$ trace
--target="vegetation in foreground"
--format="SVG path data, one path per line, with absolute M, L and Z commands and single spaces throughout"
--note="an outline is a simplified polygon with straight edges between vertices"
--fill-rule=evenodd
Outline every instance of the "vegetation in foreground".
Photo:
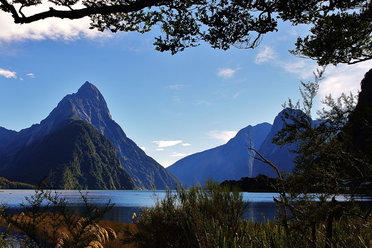
M 109 210 L 110 205 L 103 209 L 99 209 L 87 204 L 87 213 L 82 217 L 69 210 L 64 199 L 44 191 L 36 191 L 35 195 L 29 199 L 30 207 L 24 207 L 24 211 L 18 214 L 12 214 L 3 207 L 1 214 L 1 225 L 8 226 L 8 230 L 18 231 L 25 235 L 21 243 L 21 247 L 136 247 L 178 247 L 183 248 L 194 247 L 207 248 L 264 247 L 324 247 L 328 240 L 327 220 L 316 220 L 315 226 L 308 226 L 304 222 L 302 228 L 295 220 L 284 225 L 278 220 L 269 220 L 264 223 L 256 223 L 242 218 L 247 204 L 243 202 L 241 193 L 235 191 L 231 192 L 229 188 L 213 182 L 207 182 L 205 188 L 198 186 L 192 187 L 188 190 L 179 187 L 176 192 L 168 191 L 164 199 L 159 199 L 154 208 L 144 209 L 137 218 L 133 215 L 133 224 L 104 221 L 99 221 L 103 214 Z M 372 247 L 372 217 L 364 218 L 343 215 L 335 218 L 333 223 L 331 247 Z M 15 247 L 17 243 L 11 240 L 7 230 L 0 235 L 0 247 Z M 47 209 L 40 206 L 40 201 L 48 201 Z M 323 202 L 313 202 L 315 209 Z M 308 216 L 309 220 L 318 216 Z
M 327 242 L 327 227 L 325 221 L 318 221 L 315 227 L 315 237 L 312 228 L 298 228 L 298 222 L 290 222 L 285 226 L 276 220 L 269 220 L 264 223 L 255 223 L 249 220 L 244 220 L 243 215 L 246 205 L 243 201 L 241 195 L 235 191 L 231 192 L 228 187 L 224 187 L 212 182 L 207 182 L 205 188 L 199 186 L 188 189 L 179 188 L 176 193 L 168 192 L 165 198 L 159 201 L 154 208 L 143 210 L 139 218 L 135 220 L 137 227 L 135 232 L 127 232 L 126 243 L 132 243 L 136 247 L 186 247 L 214 248 L 257 247 L 323 247 Z M 333 230 L 332 247 L 372 247 L 372 218 L 361 219 L 344 215 L 333 223 Z
M 80 216 L 67 206 L 66 199 L 60 196 L 57 192 L 53 193 L 49 191 L 39 190 L 35 190 L 35 194 L 30 197 L 26 197 L 27 204 L 21 204 L 22 212 L 16 213 L 4 206 L 0 208 L 0 212 L 1 222 L 7 225 L 7 231 L 1 234 L 0 243 L 4 247 L 20 246 L 23 247 L 77 247 L 102 247 L 102 244 L 117 238 L 116 232 L 111 228 L 107 226 L 102 226 L 97 223 L 107 211 L 111 209 L 112 205 L 109 201 L 106 206 L 102 208 L 98 208 L 88 203 L 86 195 L 80 194 L 85 204 L 85 212 Z M 9 235 L 12 230 L 19 232 L 25 236 L 15 242 L 11 241 L 13 236 Z

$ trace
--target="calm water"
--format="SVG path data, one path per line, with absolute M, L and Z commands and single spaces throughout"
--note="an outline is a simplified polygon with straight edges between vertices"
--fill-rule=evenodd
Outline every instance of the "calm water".
M 123 222 L 131 222 L 131 217 L 134 212 L 139 213 L 142 208 L 155 206 L 154 205 L 157 199 L 162 199 L 165 195 L 165 191 L 119 191 L 91 190 L 87 192 L 83 191 L 83 194 L 87 193 L 88 202 L 98 206 L 104 206 L 109 200 L 116 205 L 104 216 L 104 219 Z M 271 219 L 276 215 L 276 207 L 272 197 L 277 194 L 269 193 L 243 193 L 243 197 L 244 201 L 250 202 L 249 207 L 245 215 L 246 218 L 252 219 L 260 221 L 264 218 Z M 25 199 L 26 196 L 30 196 L 34 194 L 34 190 L 0 190 L 0 203 L 5 204 L 9 207 L 15 209 L 19 208 L 21 203 L 27 203 Z M 61 195 L 63 197 L 67 199 L 69 206 L 79 211 L 84 211 L 84 204 L 78 191 L 63 190 L 65 191 L 58 191 Z
M 116 205 L 104 216 L 104 219 L 123 222 L 131 222 L 131 217 L 134 212 L 139 213 L 142 208 L 155 206 L 154 205 L 157 199 L 162 199 L 165 195 L 165 191 L 119 191 L 89 190 L 88 192 L 82 191 L 83 194 L 87 193 L 88 203 L 103 207 L 109 200 Z M 272 219 L 276 214 L 276 206 L 272 198 L 278 194 L 272 193 L 249 193 L 243 192 L 243 200 L 249 202 L 249 206 L 245 214 L 245 218 L 251 219 L 257 221 L 261 221 L 264 219 Z M 34 190 L 0 190 L 0 203 L 6 205 L 11 208 L 18 209 L 21 203 L 27 203 L 25 200 L 25 196 L 30 196 L 34 194 Z M 84 211 L 84 204 L 78 191 L 63 190 L 65 191 L 58 191 L 68 202 L 69 206 L 79 211 Z

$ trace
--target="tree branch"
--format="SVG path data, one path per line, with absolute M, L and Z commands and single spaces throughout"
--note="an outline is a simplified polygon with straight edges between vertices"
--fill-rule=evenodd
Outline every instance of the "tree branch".
M 352 61 L 347 62 L 347 64 L 351 65 L 366 61 L 371 60 L 372 58 L 372 56 L 365 56 L 367 57 L 363 58 Z
M 280 180 L 283 180 L 282 176 L 277 166 L 275 166 L 272 162 L 268 160 L 260 153 L 254 148 L 253 147 L 249 147 L 248 150 L 251 150 L 256 153 L 259 157 L 254 157 L 254 158 L 263 162 L 267 164 L 275 170 Z
M 97 6 L 87 7 L 82 9 L 64 10 L 58 10 L 51 8 L 47 11 L 35 14 L 27 17 L 25 16 L 20 16 L 13 5 L 8 3 L 6 0 L 0 0 L 4 8 L 8 10 L 12 15 L 15 23 L 23 24 L 30 23 L 52 17 L 64 18 L 73 19 L 79 19 L 84 17 L 93 15 L 98 14 L 106 15 L 119 12 L 124 13 L 135 12 L 143 9 L 147 7 L 155 6 L 160 3 L 164 3 L 164 0 L 139 0 L 133 3 L 125 5 L 118 5 L 106 6 L 108 5 L 101 6 Z

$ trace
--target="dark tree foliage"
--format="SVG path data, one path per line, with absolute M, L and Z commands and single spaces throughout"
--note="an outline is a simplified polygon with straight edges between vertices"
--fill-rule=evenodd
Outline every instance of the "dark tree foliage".
M 301 117 L 292 114 L 298 111 L 286 111 L 285 121 L 289 119 L 282 130 L 276 136 L 273 141 L 280 145 L 297 142 L 298 146 L 296 150 L 295 169 L 292 173 L 283 178 L 275 165 L 266 160 L 258 153 L 259 158 L 278 171 L 279 183 L 276 188 L 280 194 L 276 201 L 281 211 L 281 224 L 285 226 L 288 231 L 289 235 L 305 235 L 310 231 L 312 238 L 308 241 L 315 244 L 320 223 L 325 223 L 326 234 L 325 247 L 332 247 L 334 242 L 333 235 L 334 221 L 345 216 L 358 216 L 365 222 L 370 216 L 372 209 L 370 205 L 364 206 L 356 201 L 359 193 L 371 193 L 372 187 L 372 165 L 370 143 L 372 137 L 371 128 L 372 119 L 371 114 L 371 98 L 366 98 L 370 95 L 371 73 L 367 73 L 362 83 L 362 91 L 359 95 L 359 101 L 356 105 L 356 97 L 351 94 L 348 96 L 344 94 L 336 100 L 329 96 L 324 100 L 326 107 L 318 112 L 319 120 L 314 123 L 311 119 L 311 112 L 312 104 L 318 90 L 318 84 L 323 72 L 315 75 L 315 83 L 302 83 L 303 88 L 301 92 L 303 99 L 303 106 L 295 105 L 290 101 L 289 107 L 293 109 L 300 108 L 304 113 Z
M 315 123 L 311 121 L 311 114 L 312 102 L 315 97 L 318 90 L 318 85 L 321 75 L 316 77 L 316 83 L 302 83 L 304 90 L 300 90 L 303 97 L 303 110 L 306 114 L 300 118 L 297 116 L 290 116 L 292 112 L 287 112 L 287 118 L 291 120 L 291 123 L 287 123 L 284 129 L 280 131 L 273 141 L 280 145 L 288 143 L 298 142 L 297 156 L 295 160 L 295 167 L 293 176 L 302 177 L 298 184 L 303 186 L 299 191 L 304 192 L 317 192 L 319 191 L 333 193 L 344 192 L 348 188 L 358 191 L 362 190 L 370 190 L 372 187 L 367 187 L 372 181 L 372 158 L 371 154 L 372 126 L 372 97 L 370 99 L 372 79 L 371 75 L 372 71 L 369 71 L 366 75 L 362 82 L 362 90 L 359 95 L 359 100 L 356 96 L 343 94 L 340 98 L 334 99 L 330 96 L 326 97 L 323 102 L 327 106 L 318 112 L 319 118 Z
M 303 37 L 299 37 L 293 53 L 315 59 L 320 65 L 344 63 L 354 63 L 371 59 L 372 44 L 371 40 L 372 24 L 371 5 L 369 0 L 203 0 L 69 0 L 48 0 L 54 6 L 45 11 L 30 15 L 24 14 L 24 10 L 32 6 L 45 5 L 41 0 L 0 0 L 0 9 L 11 14 L 15 23 L 29 23 L 52 17 L 74 19 L 78 19 L 87 16 L 91 18 L 91 28 L 95 28 L 101 31 L 108 30 L 113 32 L 122 31 L 136 31 L 142 33 L 150 31 L 155 25 L 160 27 L 162 34 L 155 38 L 154 44 L 159 51 L 170 51 L 174 54 L 187 48 L 197 46 L 203 41 L 209 43 L 212 48 L 228 49 L 232 46 L 243 48 L 255 48 L 260 42 L 263 35 L 277 30 L 279 20 L 290 21 L 293 25 L 306 24 L 311 26 L 310 35 Z
M 265 175 L 260 174 L 256 177 L 252 178 L 247 177 L 243 177 L 239 180 L 226 180 L 221 183 L 221 186 L 226 187 L 228 187 L 231 191 L 235 189 L 240 191 L 243 192 L 275 192 L 275 187 L 273 186 L 278 184 L 278 179 L 276 178 L 270 178 Z

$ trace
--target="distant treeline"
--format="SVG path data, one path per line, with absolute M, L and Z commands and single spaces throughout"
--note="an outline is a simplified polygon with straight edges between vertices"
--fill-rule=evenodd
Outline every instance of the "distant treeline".
M 31 189 L 35 188 L 34 186 L 26 183 L 16 182 L 9 181 L 9 180 L 3 177 L 0 177 L 0 189 Z
M 249 177 L 244 177 L 239 180 L 226 180 L 221 183 L 222 186 L 227 186 L 231 190 L 237 190 L 243 192 L 277 192 L 277 189 L 275 189 L 275 185 L 278 185 L 278 178 L 271 178 L 261 174 L 256 177 L 251 178 Z M 342 182 L 343 188 L 338 190 L 342 193 L 349 194 L 351 193 L 371 195 L 372 178 L 369 178 L 369 183 L 362 184 L 358 183 L 358 187 L 351 182 Z M 312 190 L 313 193 L 325 193 L 321 186 L 317 187 L 313 187 Z M 284 179 L 283 183 L 290 186 L 288 181 Z M 297 189 L 298 192 L 304 192 L 300 189 Z
M 271 178 L 261 174 L 256 177 L 252 178 L 246 177 L 244 177 L 239 180 L 227 180 L 222 182 L 221 184 L 222 186 L 226 186 L 230 188 L 230 190 L 236 189 L 236 190 L 244 192 L 274 192 L 276 191 L 274 187 L 277 183 L 277 179 L 275 178 Z

